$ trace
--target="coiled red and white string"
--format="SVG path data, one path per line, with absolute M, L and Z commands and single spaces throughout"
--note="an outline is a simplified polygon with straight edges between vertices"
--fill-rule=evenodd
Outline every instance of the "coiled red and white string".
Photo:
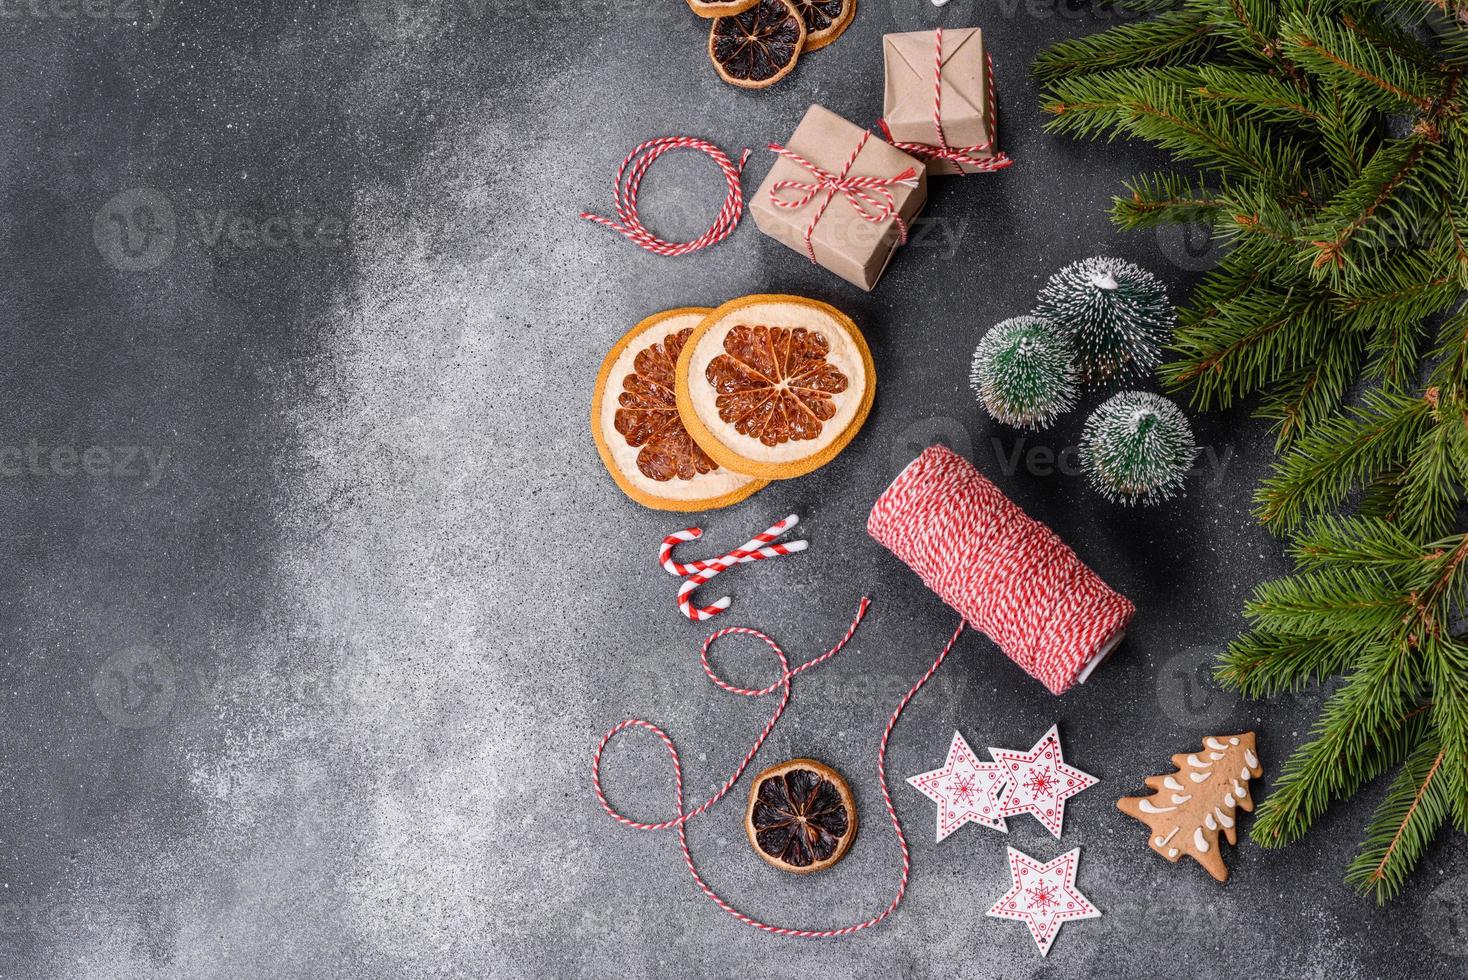
M 687 841 L 687 822 L 716 805 L 735 785 L 779 721 L 792 697 L 791 680 L 797 675 L 831 659 L 845 647 L 861 623 L 870 604 L 870 598 L 862 598 L 853 621 L 840 641 L 827 652 L 791 669 L 785 652 L 763 632 L 745 627 L 731 627 L 715 632 L 704 641 L 700 657 L 705 674 L 721 689 L 740 696 L 756 698 L 780 691 L 780 699 L 773 713 L 747 754 L 720 788 L 703 803 L 691 810 L 684 810 L 684 789 L 680 756 L 671 737 L 657 725 L 641 719 L 627 719 L 610 729 L 598 744 L 593 757 L 592 778 L 594 791 L 604 811 L 619 823 L 638 830 L 653 831 L 676 828 L 685 865 L 700 890 L 723 911 L 740 922 L 772 934 L 798 938 L 831 938 L 848 935 L 876 926 L 892 914 L 903 899 L 910 875 L 910 854 L 905 835 L 890 796 L 886 778 L 885 757 L 892 730 L 907 705 L 947 658 L 963 629 L 961 622 L 932 664 L 897 704 L 885 727 L 877 752 L 877 776 L 884 801 L 901 853 L 901 875 L 894 897 L 881 912 L 863 921 L 839 928 L 816 930 L 782 927 L 758 920 L 733 907 L 707 884 L 696 868 Z M 608 744 L 619 733 L 633 727 L 648 730 L 661 740 L 671 759 L 674 775 L 676 816 L 657 822 L 639 822 L 620 813 L 608 800 L 601 783 L 601 758 Z M 709 664 L 708 651 L 714 642 L 727 635 L 748 635 L 763 641 L 779 660 L 781 675 L 775 682 L 760 690 L 739 688 L 722 679 Z
M 691 593 L 720 573 L 734 565 L 788 555 L 805 550 L 809 542 L 800 540 L 770 544 L 777 538 L 798 523 L 798 515 L 791 514 L 732 551 L 720 556 L 686 564 L 675 562 L 672 558 L 672 551 L 677 544 L 698 539 L 702 536 L 702 530 L 692 526 L 664 537 L 659 554 L 660 565 L 670 574 L 689 579 L 680 587 L 677 597 L 678 606 L 683 615 L 696 623 L 709 619 L 731 606 L 730 597 L 725 596 L 706 606 L 693 606 Z
M 732 233 L 742 216 L 744 203 L 740 181 L 742 170 L 750 154 L 746 148 L 737 167 L 718 146 L 702 139 L 684 136 L 669 136 L 645 141 L 631 151 L 618 169 L 614 189 L 616 220 L 583 211 L 579 217 L 608 227 L 649 252 L 672 257 L 690 254 L 722 241 Z M 727 182 L 728 192 L 714 223 L 704 234 L 688 242 L 669 242 L 657 236 L 645 227 L 638 214 L 637 201 L 641 180 L 652 163 L 665 153 L 681 148 L 707 153 L 721 169 Z
M 1028 516 L 966 460 L 940 444 L 929 447 L 894 480 L 873 505 L 867 531 L 915 571 L 925 583 L 972 626 L 988 635 L 1011 660 L 1057 695 L 1083 680 L 1119 640 L 1136 609 L 1132 603 L 1109 587 L 1050 528 Z

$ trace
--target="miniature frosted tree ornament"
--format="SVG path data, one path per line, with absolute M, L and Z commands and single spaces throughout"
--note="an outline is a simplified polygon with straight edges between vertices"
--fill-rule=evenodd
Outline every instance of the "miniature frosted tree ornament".
M 1102 403 L 1085 422 L 1080 447 L 1081 460 L 1094 487 L 1114 503 L 1152 505 L 1180 494 L 1198 449 L 1188 419 L 1174 403 L 1155 393 L 1125 390 Z
M 1098 257 L 1074 262 L 1052 275 L 1040 292 L 1035 312 L 1068 335 L 1075 350 L 1078 373 L 1082 382 L 1091 383 L 1145 376 L 1161 362 L 1161 349 L 1176 327 L 1176 315 L 1161 281 L 1135 264 L 1114 258 Z
M 1074 405 L 1078 393 L 1071 345 L 1052 323 L 1038 317 L 1027 315 L 1005 320 L 991 328 L 980 341 L 973 357 L 970 381 L 981 403 L 992 417 L 1011 426 L 1033 429 L 1044 429 Z

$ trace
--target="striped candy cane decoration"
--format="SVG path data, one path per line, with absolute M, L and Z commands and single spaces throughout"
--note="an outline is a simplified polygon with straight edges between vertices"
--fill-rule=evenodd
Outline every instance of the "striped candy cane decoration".
M 851 639 L 866 614 L 871 599 L 863 597 L 851 625 L 838 643 L 825 653 L 791 670 L 786 653 L 767 635 L 753 628 L 735 627 L 716 631 L 704 641 L 700 656 L 705 674 L 721 689 L 740 696 L 757 698 L 779 691 L 780 700 L 766 725 L 732 775 L 706 801 L 691 810 L 686 810 L 680 754 L 671 738 L 661 727 L 642 719 L 626 719 L 609 730 L 595 749 L 592 762 L 592 781 L 595 794 L 604 811 L 620 824 L 637 830 L 652 831 L 676 828 L 684 864 L 700 891 L 720 909 L 739 922 L 774 935 L 796 938 L 833 938 L 854 934 L 880 924 L 895 911 L 903 899 L 910 875 L 910 854 L 907 840 L 891 799 L 886 777 L 885 760 L 891 734 L 903 711 L 949 655 L 964 628 L 961 622 L 928 669 L 901 699 L 887 721 L 877 752 L 877 775 L 887 814 L 892 824 L 900 852 L 901 875 L 894 897 L 880 912 L 862 921 L 834 929 L 799 929 L 768 924 L 737 909 L 711 888 L 699 873 L 687 843 L 687 822 L 712 808 L 729 793 L 778 723 L 792 697 L 792 678 L 835 657 Z M 601 784 L 601 760 L 608 743 L 621 732 L 634 728 L 652 732 L 663 744 L 673 764 L 676 816 L 657 822 L 641 822 L 626 816 L 612 806 Z M 709 663 L 708 652 L 713 643 L 725 635 L 746 635 L 761 640 L 776 656 L 782 673 L 773 683 L 760 690 L 738 688 L 721 678 Z
M 703 535 L 701 529 L 692 526 L 664 537 L 659 554 L 660 565 L 670 574 L 688 579 L 679 589 L 677 600 L 680 611 L 693 622 L 708 620 L 731 606 L 731 598 L 725 596 L 706 606 L 693 606 L 692 593 L 723 571 L 736 565 L 800 552 L 808 547 L 808 541 L 800 540 L 772 544 L 775 540 L 798 523 L 798 515 L 791 514 L 732 551 L 717 557 L 685 564 L 673 561 L 672 552 L 677 544 L 698 539 Z
M 742 170 L 751 152 L 746 148 L 737 167 L 720 148 L 705 140 L 684 136 L 670 136 L 645 141 L 632 150 L 623 161 L 617 173 L 614 188 L 614 203 L 619 221 L 582 211 L 580 217 L 612 229 L 647 251 L 670 257 L 686 255 L 722 241 L 732 233 L 742 216 L 744 204 L 740 181 Z M 685 243 L 669 242 L 653 234 L 641 222 L 637 208 L 637 197 L 643 176 L 654 161 L 668 151 L 689 149 L 707 153 L 723 172 L 728 188 L 727 196 L 714 223 L 702 236 Z

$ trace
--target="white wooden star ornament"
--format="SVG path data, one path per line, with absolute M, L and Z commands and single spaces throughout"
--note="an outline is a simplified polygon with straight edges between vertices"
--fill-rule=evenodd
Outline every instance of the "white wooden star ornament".
M 943 767 L 908 778 L 909 784 L 937 803 L 937 821 L 936 840 L 940 842 L 968 821 L 1005 832 L 1008 828 L 1002 815 L 1001 799 L 1005 782 L 1000 764 L 981 762 L 959 732 L 955 731 Z
M 1061 838 L 1065 800 L 1098 783 L 1098 778 L 1064 763 L 1057 723 L 1027 752 L 990 748 L 989 753 L 1002 769 L 1004 779 L 1010 787 L 1002 803 L 1000 815 L 1006 817 L 1027 813 L 1034 815 L 1057 839 Z
M 1012 880 L 1011 887 L 986 913 L 991 917 L 1013 919 L 1026 923 L 1042 957 L 1047 955 L 1062 924 L 1068 921 L 1101 917 L 1101 913 L 1077 887 L 1075 881 L 1081 849 L 1078 847 L 1046 863 L 1041 863 L 1014 848 L 1008 847 L 1008 858 Z

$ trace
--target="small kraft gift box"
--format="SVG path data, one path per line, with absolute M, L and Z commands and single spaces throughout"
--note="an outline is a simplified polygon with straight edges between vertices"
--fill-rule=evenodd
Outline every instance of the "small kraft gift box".
M 872 290 L 898 247 L 906 241 L 908 226 L 927 201 L 926 175 L 923 163 L 819 105 L 812 105 L 786 145 L 770 144 L 778 158 L 755 194 L 749 208 L 759 230 L 864 290 Z
M 1009 166 L 1012 161 L 997 150 L 997 115 L 995 110 L 991 65 L 979 27 L 891 34 L 884 36 L 885 87 L 882 131 L 894 145 L 926 162 L 929 176 L 993 171 Z

